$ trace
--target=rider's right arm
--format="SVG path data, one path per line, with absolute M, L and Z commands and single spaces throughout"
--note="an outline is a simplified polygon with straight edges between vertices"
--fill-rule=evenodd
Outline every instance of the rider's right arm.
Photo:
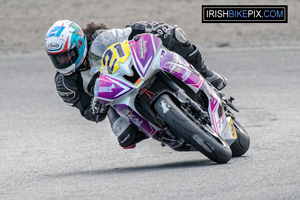
M 75 107 L 80 110 L 81 115 L 87 119 L 87 120 L 94 121 L 96 120 L 96 116 L 92 113 L 91 107 L 91 103 L 92 97 L 85 92 L 82 87 L 81 81 L 81 77 L 80 75 L 76 73 L 69 76 L 63 76 L 62 74 L 58 73 L 57 73 L 55 77 L 56 88 L 59 95 L 67 105 L 74 107 Z M 106 113 L 102 113 L 100 117 L 99 121 L 101 121 L 105 119 L 106 115 Z
M 63 100 L 66 104 L 70 106 L 74 106 L 79 100 L 79 91 L 77 87 L 76 86 L 77 78 L 78 78 L 76 74 L 74 74 L 70 76 L 65 76 L 57 72 L 55 76 L 55 81 L 56 87 L 58 94 Z

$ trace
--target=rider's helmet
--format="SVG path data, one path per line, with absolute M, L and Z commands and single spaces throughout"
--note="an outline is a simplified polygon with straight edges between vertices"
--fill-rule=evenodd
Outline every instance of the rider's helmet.
M 54 23 L 50 28 L 47 33 L 45 40 L 45 45 L 47 53 L 58 72 L 62 73 L 64 75 L 69 75 L 75 72 L 81 65 L 85 59 L 87 52 L 88 47 L 86 37 L 81 28 L 75 23 L 68 20 L 62 20 Z

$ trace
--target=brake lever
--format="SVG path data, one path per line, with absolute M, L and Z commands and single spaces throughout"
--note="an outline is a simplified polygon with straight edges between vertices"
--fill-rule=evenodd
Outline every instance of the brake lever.
M 232 102 L 234 99 L 235 98 L 230 97 L 230 99 L 224 99 L 224 100 L 226 104 L 227 105 L 235 111 L 238 112 L 240 111 L 234 106 Z

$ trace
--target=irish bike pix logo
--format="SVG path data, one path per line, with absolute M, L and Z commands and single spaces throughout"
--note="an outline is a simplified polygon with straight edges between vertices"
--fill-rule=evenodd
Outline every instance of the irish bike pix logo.
M 288 5 L 202 5 L 202 23 L 288 23 Z

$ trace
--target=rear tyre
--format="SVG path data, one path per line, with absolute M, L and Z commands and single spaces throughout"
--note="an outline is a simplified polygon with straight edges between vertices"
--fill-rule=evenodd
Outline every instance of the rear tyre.
M 237 139 L 235 141 L 230 147 L 232 151 L 232 156 L 235 157 L 239 157 L 246 153 L 248 151 L 250 144 L 250 138 L 248 134 L 244 128 L 235 120 L 233 120 L 234 125 L 236 130 L 237 135 Z
M 220 164 L 227 163 L 231 159 L 232 155 L 230 148 L 226 142 L 216 134 L 214 132 L 212 133 L 201 128 L 192 121 L 189 117 L 185 115 L 183 110 L 176 105 L 167 94 L 163 94 L 156 100 L 154 104 L 154 108 L 160 117 L 168 124 L 170 128 L 174 131 L 180 136 L 185 139 L 186 142 L 190 144 L 199 151 L 213 161 Z

